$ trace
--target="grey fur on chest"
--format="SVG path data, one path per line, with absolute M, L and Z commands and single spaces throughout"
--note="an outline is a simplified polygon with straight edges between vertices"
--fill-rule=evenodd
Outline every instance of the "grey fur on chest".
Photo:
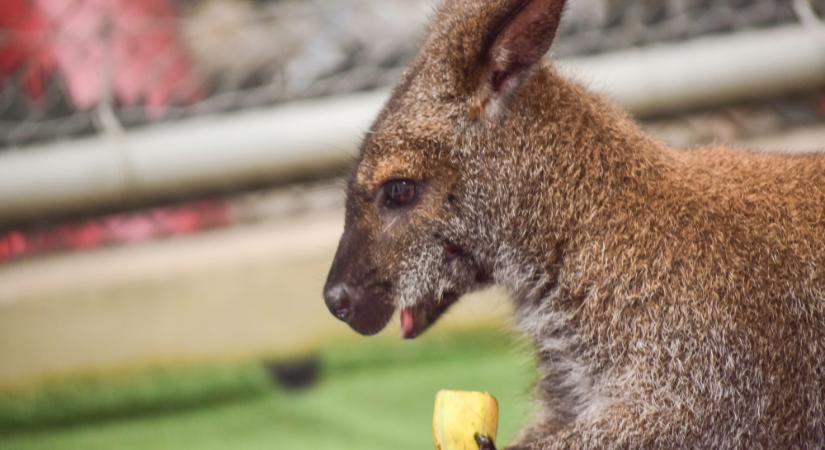
M 534 286 L 521 292 L 522 298 L 516 298 L 516 315 L 517 325 L 534 344 L 538 368 L 538 378 L 536 384 L 536 393 L 541 421 L 553 421 L 560 425 L 576 421 L 585 421 L 598 415 L 610 402 L 603 392 L 603 377 L 582 344 L 580 338 L 572 327 L 569 314 L 556 310 L 552 305 L 559 300 L 560 289 L 553 287 L 541 298 L 530 298 L 527 294 L 540 290 Z

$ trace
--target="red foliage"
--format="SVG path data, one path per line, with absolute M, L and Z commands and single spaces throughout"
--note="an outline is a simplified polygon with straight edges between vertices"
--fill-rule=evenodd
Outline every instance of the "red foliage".
M 26 93 L 33 98 L 39 98 L 44 93 L 46 81 L 56 68 L 57 63 L 51 48 L 46 39 L 47 23 L 40 10 L 30 0 L 1 0 L 0 5 L 0 82 L 8 82 L 10 76 L 20 70 Z
M 150 115 L 159 116 L 173 102 L 192 102 L 201 96 L 202 86 L 187 51 L 178 34 L 178 11 L 170 0 L 1 0 L 0 5 L 0 31 L 9 35 L 0 42 L 0 73 L 7 77 L 22 68 L 28 94 L 35 98 L 43 94 L 46 76 L 58 69 L 64 80 L 72 103 L 79 109 L 87 109 L 95 106 L 110 93 L 121 103 L 129 105 L 143 103 Z
M 82 251 L 105 246 L 141 242 L 166 237 L 196 233 L 203 230 L 226 226 L 232 223 L 232 217 L 229 205 L 221 201 L 203 201 L 185 205 L 150 209 L 146 211 L 110 215 L 81 221 L 61 224 L 32 230 L 17 230 L 0 235 L 0 263 L 29 256 L 60 251 Z

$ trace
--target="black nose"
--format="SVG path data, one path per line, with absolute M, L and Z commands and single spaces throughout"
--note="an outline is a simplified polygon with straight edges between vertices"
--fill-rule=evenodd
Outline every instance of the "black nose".
M 338 319 L 347 322 L 351 313 L 351 303 L 348 289 L 343 285 L 336 285 L 325 291 L 325 301 L 331 313 Z

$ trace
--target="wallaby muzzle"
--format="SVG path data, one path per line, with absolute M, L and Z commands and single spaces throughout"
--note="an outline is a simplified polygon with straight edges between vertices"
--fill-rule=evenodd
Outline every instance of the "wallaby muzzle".
M 368 260 L 367 241 L 355 227 L 347 227 L 341 239 L 324 288 L 324 297 L 327 307 L 334 316 L 350 325 L 356 331 L 365 335 L 372 335 L 381 331 L 390 320 L 396 308 L 391 297 L 391 283 L 385 282 L 378 276 L 378 272 Z

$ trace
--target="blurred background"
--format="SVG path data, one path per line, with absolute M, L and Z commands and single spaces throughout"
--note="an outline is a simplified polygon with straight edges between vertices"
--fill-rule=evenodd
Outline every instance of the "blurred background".
M 1 0 L 0 5 L 0 449 L 186 449 L 190 448 L 405 449 L 431 448 L 430 419 L 435 391 L 442 388 L 486 390 L 498 396 L 502 407 L 501 442 L 510 442 L 529 417 L 533 362 L 527 345 L 511 327 L 506 296 L 496 291 L 470 296 L 419 341 L 401 342 L 396 323 L 378 338 L 359 338 L 325 310 L 320 293 L 343 222 L 343 180 L 363 133 L 417 47 L 435 0 Z M 566 74 L 622 104 L 654 135 L 681 148 L 719 141 L 771 151 L 815 151 L 825 144 L 825 0 L 572 0 L 552 54 Z

